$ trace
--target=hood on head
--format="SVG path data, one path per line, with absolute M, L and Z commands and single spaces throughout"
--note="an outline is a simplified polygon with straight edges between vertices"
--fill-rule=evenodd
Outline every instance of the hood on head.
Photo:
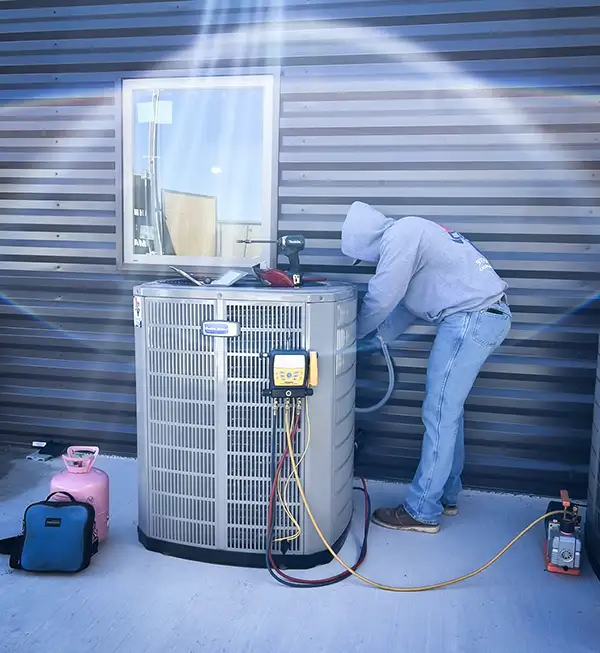
M 395 221 L 369 205 L 358 201 L 352 204 L 347 214 L 342 227 L 341 246 L 343 254 L 358 261 L 364 261 L 377 264 L 380 254 L 380 245 L 383 234 Z

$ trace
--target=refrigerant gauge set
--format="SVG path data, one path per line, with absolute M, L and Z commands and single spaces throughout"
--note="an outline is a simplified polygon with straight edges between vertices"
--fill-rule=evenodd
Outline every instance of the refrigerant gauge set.
M 274 398 L 297 398 L 309 396 L 313 394 L 312 388 L 317 385 L 318 378 L 317 353 L 304 350 L 275 350 L 269 353 L 269 388 L 263 393 L 267 396 Z

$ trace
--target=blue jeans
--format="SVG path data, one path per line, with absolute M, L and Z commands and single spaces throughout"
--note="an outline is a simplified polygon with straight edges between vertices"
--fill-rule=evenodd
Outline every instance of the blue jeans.
M 422 409 L 422 418 L 425 428 L 420 462 L 402 507 L 415 519 L 423 523 L 438 524 L 444 505 L 456 505 L 458 496 L 462 488 L 461 479 L 464 461 L 464 404 L 483 365 L 490 355 L 505 339 L 511 327 L 512 315 L 509 306 L 504 302 L 498 302 L 485 311 L 463 312 L 449 316 L 441 322 L 432 348 L 427 370 L 425 398 Z

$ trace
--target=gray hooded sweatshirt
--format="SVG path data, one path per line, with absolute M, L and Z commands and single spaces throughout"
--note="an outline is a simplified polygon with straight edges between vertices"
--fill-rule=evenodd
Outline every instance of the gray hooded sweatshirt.
M 351 258 L 377 264 L 375 275 L 371 279 L 358 317 L 357 338 L 362 338 L 377 329 L 385 341 L 391 341 L 407 328 L 417 317 L 435 325 L 448 316 L 461 311 L 477 311 L 487 308 L 499 300 L 507 289 L 507 284 L 498 276 L 485 256 L 462 235 L 448 228 L 423 218 L 410 216 L 397 219 L 390 218 L 365 203 L 355 202 L 350 208 L 342 228 L 342 252 Z

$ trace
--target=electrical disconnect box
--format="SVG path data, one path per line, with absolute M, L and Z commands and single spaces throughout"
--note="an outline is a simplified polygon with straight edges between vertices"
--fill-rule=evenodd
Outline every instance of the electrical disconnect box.
M 306 495 L 324 535 L 338 548 L 343 544 L 353 509 L 356 290 L 352 284 L 333 283 L 307 284 L 299 288 L 267 288 L 247 280 L 231 287 L 198 286 L 183 279 L 150 282 L 134 288 L 139 484 L 139 540 L 149 549 L 187 558 L 249 566 L 264 566 L 270 481 L 271 430 L 274 425 L 273 397 L 308 396 L 308 416 L 312 428 L 311 443 L 300 469 Z M 284 553 L 276 542 L 271 549 L 278 562 L 290 568 L 307 568 L 331 559 L 307 517 L 292 478 L 287 489 L 289 509 L 301 527 L 301 535 L 290 541 Z M 296 531 L 280 505 L 275 538 L 285 537 Z M 294 442 L 298 457 L 304 452 L 308 428 L 304 414 Z M 277 439 L 280 456 L 285 446 L 285 433 L 282 429 Z M 281 473 L 286 479 L 292 469 L 287 461 Z

